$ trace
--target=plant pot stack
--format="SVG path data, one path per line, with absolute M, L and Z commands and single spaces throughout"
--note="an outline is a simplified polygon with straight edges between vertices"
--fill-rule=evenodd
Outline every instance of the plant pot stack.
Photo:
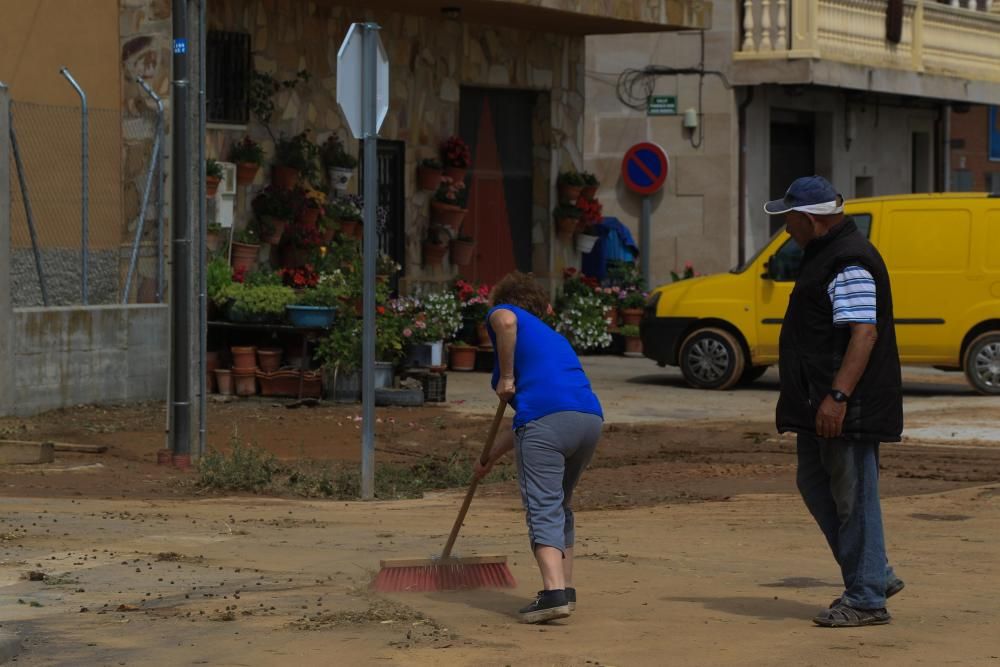
M 247 347 L 235 346 L 230 349 L 233 361 L 231 373 L 234 391 L 237 396 L 251 396 L 257 393 L 256 379 L 257 365 L 257 351 L 255 347 Z

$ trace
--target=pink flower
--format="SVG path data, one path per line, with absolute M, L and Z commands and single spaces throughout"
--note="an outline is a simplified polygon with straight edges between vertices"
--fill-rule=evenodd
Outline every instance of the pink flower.
M 409 328 L 405 328 L 402 333 L 404 337 L 408 338 L 412 336 L 413 334 L 412 330 Z
M 693 269 L 693 265 L 692 262 L 689 261 L 685 263 L 685 269 Z
M 426 329 L 427 324 L 423 321 L 421 320 L 416 322 L 415 321 L 415 326 L 419 329 L 424 330 L 422 329 Z

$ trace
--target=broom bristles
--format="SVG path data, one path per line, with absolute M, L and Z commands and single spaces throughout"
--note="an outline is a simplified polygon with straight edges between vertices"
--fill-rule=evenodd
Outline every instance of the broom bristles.
M 448 590 L 467 590 L 485 588 L 516 588 L 516 581 L 505 562 L 479 563 L 443 563 L 437 564 L 402 566 L 384 565 L 373 582 L 371 587 L 378 592 L 428 592 Z

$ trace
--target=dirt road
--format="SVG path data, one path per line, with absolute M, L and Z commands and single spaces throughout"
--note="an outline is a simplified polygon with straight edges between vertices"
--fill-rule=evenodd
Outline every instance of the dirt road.
M 431 493 L 421 500 L 362 502 L 210 494 L 193 485 L 194 475 L 155 466 L 155 452 L 163 443 L 163 406 L 76 409 L 29 419 L 0 419 L 0 438 L 43 439 L 109 445 L 103 455 L 60 454 L 54 465 L 0 469 L 0 627 L 25 637 L 22 665 L 764 665 L 921 664 L 1000 665 L 995 561 L 1000 545 L 1000 440 L 991 434 L 1000 420 L 1000 401 L 973 396 L 949 375 L 916 374 L 906 383 L 909 423 L 927 430 L 883 450 L 883 489 L 890 556 L 908 588 L 890 605 L 896 621 L 888 627 L 828 632 L 813 627 L 808 619 L 840 592 L 833 560 L 794 491 L 793 441 L 775 435 L 768 419 L 775 392 L 771 382 L 725 394 L 694 392 L 629 360 L 587 360 L 610 421 L 597 458 L 579 487 L 577 584 L 581 604 L 572 619 L 542 627 L 519 626 L 513 612 L 538 589 L 513 482 L 484 486 L 457 546 L 462 553 L 507 553 L 519 585 L 516 590 L 374 596 L 366 590 L 380 558 L 429 556 L 439 550 L 461 498 L 458 490 Z M 342 406 L 293 411 L 267 402 L 213 405 L 209 444 L 225 450 L 235 429 L 284 460 L 310 459 L 313 466 L 348 467 L 358 460 L 359 410 Z M 482 375 L 451 375 L 449 406 L 378 411 L 379 462 L 405 463 L 476 450 L 492 409 Z

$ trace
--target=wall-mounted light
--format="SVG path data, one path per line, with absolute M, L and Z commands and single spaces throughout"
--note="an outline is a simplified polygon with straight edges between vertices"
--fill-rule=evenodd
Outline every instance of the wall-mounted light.
M 693 108 L 689 108 L 684 112 L 683 119 L 683 128 L 691 130 L 697 129 L 699 125 L 698 111 Z
M 441 9 L 441 13 L 444 18 L 448 20 L 458 21 L 461 17 L 461 7 L 448 6 Z

